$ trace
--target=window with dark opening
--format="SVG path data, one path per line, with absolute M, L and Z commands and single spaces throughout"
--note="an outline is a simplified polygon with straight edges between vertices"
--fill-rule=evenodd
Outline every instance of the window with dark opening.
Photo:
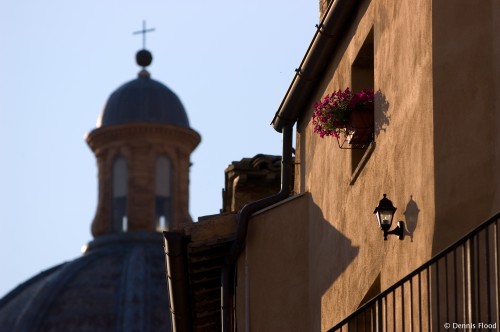
M 359 51 L 357 56 L 352 65 L 351 74 L 352 91 L 357 92 L 364 89 L 369 90 L 374 90 L 374 37 L 373 28 L 372 28 Z M 351 172 L 354 173 L 358 167 L 369 146 L 367 143 L 362 149 L 351 149 Z M 372 138 L 373 140 L 373 132 L 374 128 L 371 128 Z
M 172 208 L 171 187 L 172 178 L 171 171 L 171 164 L 169 159 L 164 156 L 160 156 L 156 161 L 155 184 L 155 210 L 156 226 L 158 230 L 169 230 L 170 228 Z
M 112 171 L 112 230 L 119 232 L 124 232 L 128 230 L 127 217 L 127 202 L 128 180 L 127 162 L 124 157 L 119 157 L 113 162 Z

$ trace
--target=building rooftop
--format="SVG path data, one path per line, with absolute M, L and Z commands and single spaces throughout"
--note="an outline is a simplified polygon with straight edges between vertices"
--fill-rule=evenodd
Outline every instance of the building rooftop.
M 0 331 L 166 331 L 170 331 L 170 321 L 167 284 L 165 276 L 165 263 L 161 233 L 149 232 L 131 232 L 108 235 L 97 238 L 89 243 L 87 250 L 82 257 L 64 263 L 42 272 L 20 285 L 0 300 Z
M 189 128 L 189 122 L 185 109 L 177 95 L 166 86 L 158 81 L 151 79 L 150 73 L 144 68 L 152 62 L 152 55 L 147 50 L 140 50 L 136 57 L 138 65 L 144 67 L 139 73 L 137 78 L 122 85 L 111 94 L 97 122 L 97 128 L 115 125 L 140 122 L 169 124 Z

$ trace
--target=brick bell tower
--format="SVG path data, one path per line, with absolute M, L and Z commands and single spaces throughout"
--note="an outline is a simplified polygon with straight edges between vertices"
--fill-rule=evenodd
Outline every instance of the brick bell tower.
M 97 158 L 98 174 L 98 202 L 96 214 L 92 224 L 92 234 L 96 237 L 107 234 L 136 231 L 152 231 L 175 230 L 192 221 L 188 211 L 190 155 L 201 140 L 200 135 L 190 127 L 187 115 L 179 98 L 167 87 L 161 83 L 152 79 L 146 68 L 152 61 L 152 53 L 143 49 L 136 54 L 137 64 L 143 68 L 136 79 L 124 84 L 111 94 L 97 122 L 96 128 L 87 134 L 86 141 Z

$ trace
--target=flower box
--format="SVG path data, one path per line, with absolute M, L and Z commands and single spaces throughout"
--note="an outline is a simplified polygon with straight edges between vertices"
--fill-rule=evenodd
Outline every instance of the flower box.
M 373 112 L 366 110 L 354 110 L 351 114 L 348 126 L 349 126 L 347 138 L 349 144 L 356 148 L 362 145 L 364 146 L 367 142 L 371 142 L 373 138 L 374 118 Z
M 374 124 L 374 95 L 372 90 L 363 90 L 354 94 L 350 92 L 349 88 L 342 92 L 341 90 L 335 91 L 332 95 L 328 95 L 321 100 L 315 103 L 313 117 L 312 116 L 313 129 L 322 139 L 326 136 L 333 136 L 338 140 L 340 148 L 353 149 L 362 149 L 373 140 Z

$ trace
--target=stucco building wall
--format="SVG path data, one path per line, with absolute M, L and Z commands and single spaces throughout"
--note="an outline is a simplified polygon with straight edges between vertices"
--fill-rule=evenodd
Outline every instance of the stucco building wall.
M 308 221 L 309 201 L 308 196 L 299 196 L 274 208 L 263 212 L 252 218 L 247 237 L 246 251 L 242 254 L 238 262 L 236 303 L 238 319 L 238 331 L 245 331 L 245 324 L 247 321 L 252 331 L 307 331 L 310 325 L 309 315 L 314 314 L 308 304 L 309 282 L 309 268 L 307 227 Z
M 432 9 L 433 31 L 433 74 L 434 86 L 433 101 L 435 161 L 436 228 L 432 252 L 438 252 L 471 229 L 479 222 L 498 212 L 500 205 L 499 195 L 500 184 L 498 168 L 500 169 L 499 151 L 500 147 L 500 57 L 499 48 L 500 6 L 498 1 L 484 1 L 479 4 L 471 1 L 445 1 L 433 1 Z
M 357 308 L 371 289 L 384 289 L 430 258 L 434 216 L 432 115 L 431 3 L 404 1 L 366 1 L 361 7 L 322 81 L 311 101 L 309 110 L 301 120 L 298 127 L 299 154 L 301 181 L 299 185 L 303 191 L 310 192 L 313 200 L 322 212 L 324 219 L 350 242 L 350 246 L 358 248 L 358 254 L 345 266 L 334 263 L 346 261 L 345 248 L 338 244 L 334 245 L 335 238 L 322 240 L 335 247 L 330 253 L 331 260 L 321 261 L 343 272 L 326 290 L 312 289 L 312 295 L 321 297 L 321 322 L 314 322 L 315 330 L 325 330 Z M 374 44 L 374 90 L 376 94 L 375 124 L 378 129 L 375 134 L 376 146 L 355 182 L 351 184 L 352 175 L 351 154 L 357 151 L 339 149 L 337 141 L 330 137 L 321 139 L 312 129 L 310 120 L 314 101 L 336 90 L 352 86 L 351 77 L 351 67 L 362 45 L 372 29 Z M 409 235 L 405 241 L 399 241 L 394 237 L 384 242 L 381 231 L 377 227 L 373 211 L 385 192 L 398 209 L 395 218 L 407 222 Z M 310 230 L 314 237 L 322 236 L 316 231 Z M 312 248 L 321 253 L 322 247 Z

